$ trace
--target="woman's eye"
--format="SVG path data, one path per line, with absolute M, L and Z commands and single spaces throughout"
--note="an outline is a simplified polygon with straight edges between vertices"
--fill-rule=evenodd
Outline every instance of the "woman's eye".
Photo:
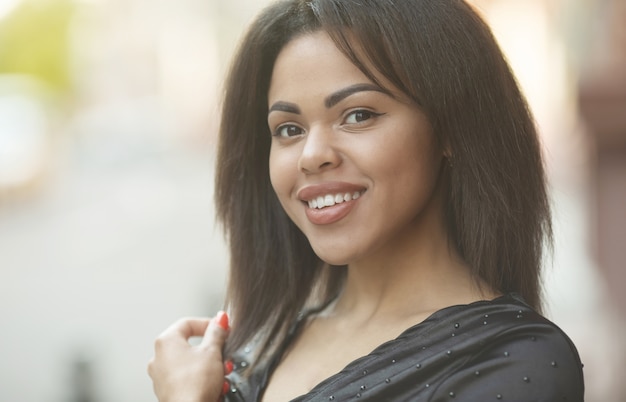
M 279 137 L 291 137 L 303 134 L 304 130 L 299 127 L 294 125 L 285 125 L 278 127 L 275 131 L 275 135 Z
M 345 119 L 345 124 L 358 124 L 377 116 L 379 114 L 366 110 L 356 110 L 347 115 Z

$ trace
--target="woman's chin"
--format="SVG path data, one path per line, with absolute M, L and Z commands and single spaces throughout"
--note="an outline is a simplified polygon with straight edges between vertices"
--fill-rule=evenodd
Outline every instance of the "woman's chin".
M 353 255 L 348 255 L 344 252 L 339 252 L 342 251 L 340 247 L 335 248 L 337 249 L 331 251 L 327 250 L 319 250 L 314 248 L 314 251 L 319 258 L 326 263 L 333 266 L 342 266 L 349 265 L 354 259 Z

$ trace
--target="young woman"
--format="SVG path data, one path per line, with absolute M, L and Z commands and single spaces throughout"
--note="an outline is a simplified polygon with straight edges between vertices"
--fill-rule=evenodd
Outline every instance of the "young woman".
M 176 323 L 160 337 L 149 369 L 159 401 L 214 401 L 221 395 L 224 374 L 228 376 L 225 398 L 232 401 L 441 401 L 456 398 L 467 401 L 582 401 L 584 387 L 580 360 L 573 344 L 559 328 L 541 316 L 540 277 L 542 254 L 551 241 L 550 212 L 538 136 L 524 99 L 488 27 L 462 0 L 285 0 L 268 7 L 252 25 L 237 54 L 226 87 L 218 162 L 216 202 L 231 249 L 231 270 L 227 306 L 233 319 L 231 331 L 225 314 L 210 320 L 188 319 Z M 205 335 L 200 346 L 188 346 L 189 336 Z

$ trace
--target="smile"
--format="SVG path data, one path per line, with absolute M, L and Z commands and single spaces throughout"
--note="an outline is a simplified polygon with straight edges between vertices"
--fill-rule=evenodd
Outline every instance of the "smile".
M 350 192 L 334 194 L 328 194 L 323 196 L 319 196 L 313 199 L 307 201 L 309 208 L 316 209 L 320 209 L 338 204 L 349 201 L 358 199 L 361 195 L 361 192 L 357 191 L 353 192 Z

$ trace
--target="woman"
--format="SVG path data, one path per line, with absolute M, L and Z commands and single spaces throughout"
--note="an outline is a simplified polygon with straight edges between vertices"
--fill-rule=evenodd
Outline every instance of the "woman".
M 583 401 L 582 368 L 574 345 L 556 326 L 539 315 L 541 307 L 539 280 L 543 249 L 551 242 L 550 212 L 538 138 L 525 101 L 489 29 L 469 6 L 460 0 L 286 0 L 270 6 L 254 21 L 238 52 L 226 86 L 216 180 L 216 203 L 230 244 L 231 270 L 227 304 L 233 319 L 231 332 L 224 314 L 211 321 L 188 319 L 175 324 L 157 340 L 157 352 L 149 368 L 159 400 L 214 401 L 220 395 L 222 376 L 227 375 L 226 399 L 236 401 L 317 401 L 361 399 L 375 401 L 502 400 Z M 188 346 L 187 337 L 205 334 L 198 347 Z M 235 371 L 222 364 L 224 358 L 233 358 Z

